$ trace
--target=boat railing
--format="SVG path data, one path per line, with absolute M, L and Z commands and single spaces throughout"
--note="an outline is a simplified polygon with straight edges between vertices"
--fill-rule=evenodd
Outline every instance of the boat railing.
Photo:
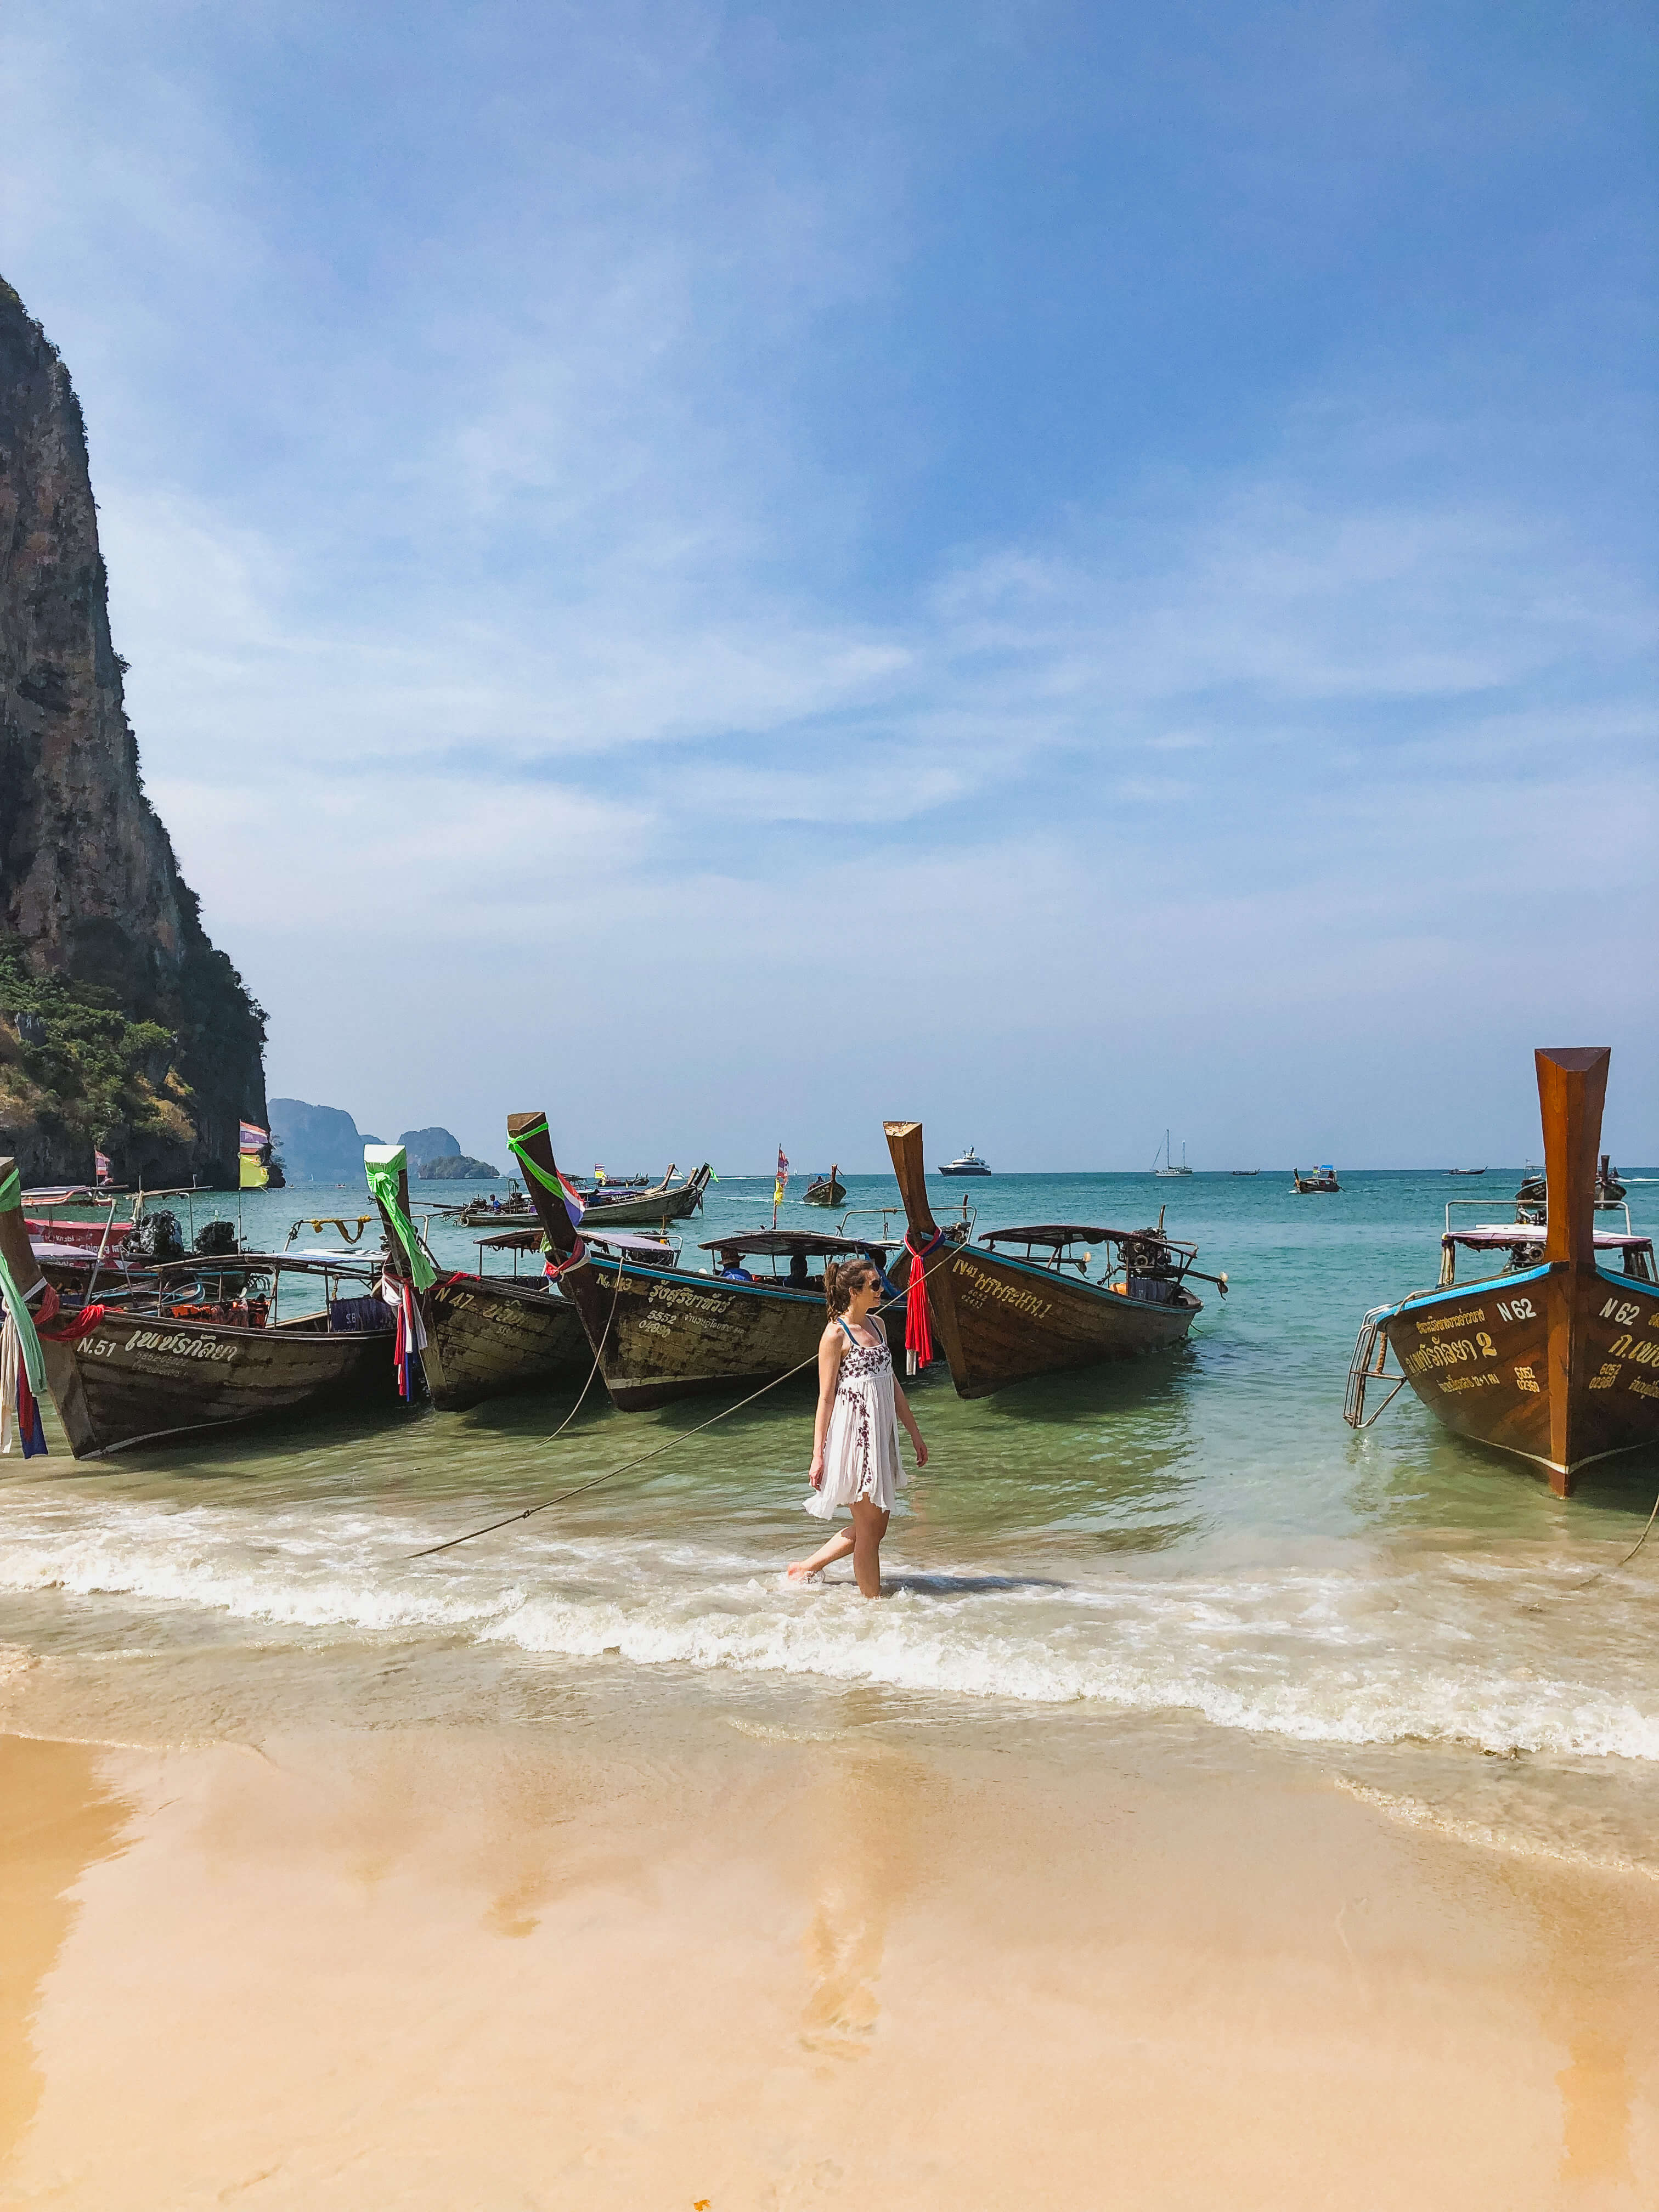
M 1390 1376 L 1387 1371 L 1389 1343 L 1382 1324 L 1397 1309 L 1390 1305 L 1370 1310 L 1364 1317 L 1356 1340 L 1345 1390 L 1343 1419 L 1354 1430 L 1367 1428 L 1378 1419 L 1408 1379 L 1403 1373 Z M 1367 1416 L 1366 1396 L 1369 1383 L 1385 1379 L 1392 1385 L 1382 1403 Z

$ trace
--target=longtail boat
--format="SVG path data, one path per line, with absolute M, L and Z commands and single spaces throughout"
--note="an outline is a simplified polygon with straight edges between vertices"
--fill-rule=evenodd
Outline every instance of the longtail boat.
M 802 1203 L 831 1209 L 844 1204 L 847 1195 L 847 1188 L 838 1178 L 838 1164 L 832 1165 L 828 1176 L 811 1179 L 803 1196 Z
M 976 1398 L 1036 1376 L 1079 1368 L 1172 1346 L 1184 1340 L 1202 1303 L 1187 1286 L 1197 1249 L 1165 1237 L 1161 1228 L 1129 1231 L 1074 1224 L 1048 1224 L 988 1232 L 975 1243 L 953 1240 L 934 1220 L 927 1194 L 921 1124 L 893 1121 L 884 1125 L 908 1223 L 903 1279 L 921 1266 L 931 1324 L 938 1332 L 959 1395 Z M 1087 1251 L 1103 1246 L 1110 1256 L 1104 1277 L 1089 1279 Z M 1002 1244 L 1024 1245 L 1024 1257 L 999 1250 Z M 1215 1283 L 1225 1292 L 1225 1277 L 1198 1277 Z
M 1305 1176 L 1293 1167 L 1293 1191 L 1295 1194 L 1328 1194 L 1339 1193 L 1341 1188 L 1333 1166 L 1328 1164 L 1316 1167 L 1311 1175 Z
M 1595 1182 L 1594 1206 L 1595 1211 L 1615 1211 L 1626 1200 L 1626 1188 L 1612 1164 L 1610 1154 L 1603 1152 L 1600 1156 Z M 1547 1176 L 1545 1170 L 1528 1167 L 1523 1172 L 1523 1178 L 1516 1194 L 1518 1202 L 1543 1205 L 1547 1200 Z
M 239 1254 L 217 1267 L 219 1296 L 211 1297 L 213 1268 L 199 1255 L 155 1270 L 156 1288 L 143 1303 L 64 1304 L 44 1275 L 22 1221 L 14 1162 L 0 1158 L 0 1286 L 13 1327 L 20 1331 L 14 1292 L 39 1346 L 40 1370 L 77 1460 L 194 1431 L 330 1405 L 389 1406 L 395 1401 L 394 1368 L 386 1334 L 392 1316 L 375 1294 L 378 1263 Z M 284 1320 L 276 1317 L 280 1284 L 293 1278 L 322 1291 L 321 1307 Z
M 507 1140 L 523 1166 L 559 1272 L 560 1286 L 577 1310 L 614 1403 L 624 1410 L 644 1410 L 708 1391 L 756 1387 L 798 1370 L 810 1375 L 826 1320 L 822 1263 L 826 1257 L 872 1256 L 878 1264 L 893 1248 L 867 1240 L 774 1230 L 732 1233 L 702 1249 L 720 1253 L 723 1273 L 641 1263 L 625 1254 L 603 1257 L 586 1245 L 590 1216 L 585 1212 L 577 1230 L 554 1158 L 544 1114 L 520 1114 L 508 1116 Z M 761 1255 L 789 1261 L 791 1274 L 756 1278 L 743 1263 Z
M 687 1218 L 702 1209 L 705 1190 L 712 1176 L 712 1167 L 707 1162 L 692 1175 L 676 1183 L 672 1164 L 660 1182 L 643 1189 L 630 1189 L 613 1197 L 607 1189 L 599 1191 L 586 1200 L 592 1228 L 659 1225 Z
M 591 1370 L 592 1360 L 578 1313 L 539 1275 L 524 1277 L 439 1269 L 410 1219 L 406 1152 L 403 1147 L 368 1146 L 364 1152 L 366 1176 L 385 1224 L 392 1273 L 410 1285 L 427 1341 L 419 1347 L 428 1395 L 439 1411 L 463 1410 L 490 1397 L 522 1391 L 578 1386 Z
M 1597 1156 L 1610 1055 L 1607 1048 L 1552 1048 L 1535 1052 L 1549 1201 L 1543 1218 L 1522 1204 L 1513 1223 L 1454 1229 L 1448 1212 L 1439 1285 L 1368 1313 L 1361 1328 L 1350 1372 L 1344 1415 L 1353 1427 L 1369 1426 L 1406 1384 L 1455 1434 L 1523 1458 L 1545 1472 L 1558 1495 L 1569 1495 L 1585 1465 L 1659 1440 L 1659 1291 L 1651 1240 L 1628 1229 L 1622 1235 L 1595 1231 Z M 1457 1283 L 1458 1253 L 1472 1252 L 1502 1268 Z M 1366 1415 L 1367 1387 L 1390 1384 L 1382 1405 Z

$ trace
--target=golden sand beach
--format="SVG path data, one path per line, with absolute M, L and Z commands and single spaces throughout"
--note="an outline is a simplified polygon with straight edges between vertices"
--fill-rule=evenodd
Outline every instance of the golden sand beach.
M 173 1751 L 0 1738 L 5 1954 L 0 1988 L 0 2203 L 72 2212 L 186 2212 L 186 2208 L 1230 2208 L 1639 2207 L 1659 2202 L 1659 1887 L 1644 1865 L 1580 1863 L 1436 1823 L 1411 1804 L 1234 1737 L 1171 1745 L 1147 1728 L 922 1724 L 857 1688 L 820 1698 L 798 1729 L 729 1709 L 581 1705 L 541 1727 L 313 1730 Z

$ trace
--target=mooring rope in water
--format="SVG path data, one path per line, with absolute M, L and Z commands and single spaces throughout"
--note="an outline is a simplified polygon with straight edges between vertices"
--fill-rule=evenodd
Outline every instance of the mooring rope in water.
M 457 1537 L 405 1556 L 403 1564 L 434 1556 L 521 1521 L 570 1499 L 668 1453 L 690 1438 L 714 1426 L 817 1363 L 817 1350 L 809 1358 L 693 1428 L 577 1486 Z M 908 1291 L 872 1310 L 882 1315 L 904 1302 Z M 550 1443 L 568 1425 L 581 1401 L 580 1398 L 563 1424 L 546 1440 Z M 612 1305 L 612 1316 L 623 1272 L 619 1261 Z M 599 1367 L 600 1354 L 596 1352 L 593 1368 L 583 1389 L 584 1397 Z M 610 1320 L 600 1340 L 601 1352 L 609 1333 Z
M 1559 1598 L 1578 1594 L 1597 1582 L 1621 1571 L 1634 1559 L 1643 1547 L 1659 1517 L 1659 1496 L 1657 1496 L 1641 1534 L 1630 1550 L 1619 1561 L 1595 1570 L 1566 1589 L 1552 1594 Z

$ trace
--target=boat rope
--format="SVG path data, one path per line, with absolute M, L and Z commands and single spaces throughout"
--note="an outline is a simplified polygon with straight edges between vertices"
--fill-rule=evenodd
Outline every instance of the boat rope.
M 1656 1496 L 1654 1506 L 1638 1540 L 1620 1560 L 1602 1568 L 1596 1569 L 1568 1589 L 1551 1595 L 1561 1597 L 1577 1594 L 1627 1566 L 1642 1549 L 1659 1517 L 1659 1496 Z
M 818 1354 L 816 1349 L 811 1356 L 693 1428 L 587 1480 L 457 1537 L 405 1556 L 404 1564 L 440 1554 L 518 1522 L 582 1494 L 667 1454 L 690 1438 L 704 1432 L 817 1364 Z M 555 1441 L 574 1418 L 582 1401 L 580 1396 L 571 1412 L 547 1441 Z M 884 1314 L 902 1302 L 908 1291 L 872 1310 Z M 581 1395 L 585 1397 L 600 1363 L 598 1352 Z M 612 1305 L 612 1316 L 623 1272 L 619 1262 Z

